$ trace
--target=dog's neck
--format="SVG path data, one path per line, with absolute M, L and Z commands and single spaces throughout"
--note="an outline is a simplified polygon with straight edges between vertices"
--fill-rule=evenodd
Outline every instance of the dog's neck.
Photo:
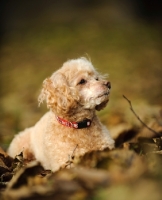
M 58 113 L 54 111 L 53 112 L 54 115 L 59 117 L 67 121 L 72 122 L 80 122 L 85 120 L 86 119 L 90 119 L 88 120 L 93 121 L 94 116 L 96 116 L 95 110 L 83 109 L 79 109 L 79 108 L 76 110 L 72 110 L 66 113 Z
M 61 124 L 68 127 L 78 129 L 86 128 L 90 127 L 91 123 L 91 120 L 89 119 L 85 119 L 81 121 L 77 122 L 74 122 L 68 121 L 58 116 L 56 116 L 57 121 Z

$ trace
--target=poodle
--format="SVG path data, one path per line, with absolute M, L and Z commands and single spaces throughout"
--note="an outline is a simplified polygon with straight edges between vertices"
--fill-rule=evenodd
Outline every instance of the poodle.
M 23 152 L 24 159 L 31 160 L 35 159 L 40 162 L 45 169 L 49 169 L 55 171 L 63 167 L 68 166 L 68 163 L 71 163 L 70 159 L 81 156 L 88 152 L 95 150 L 104 150 L 105 148 L 114 149 L 114 142 L 105 126 L 100 122 L 96 114 L 96 110 L 100 110 L 104 108 L 108 102 L 111 86 L 110 82 L 108 81 L 95 70 L 91 62 L 82 56 L 81 58 L 69 60 L 63 64 L 64 65 L 49 78 L 45 79 L 43 83 L 43 88 L 38 99 L 40 105 L 45 100 L 50 111 L 49 111 L 32 127 L 26 129 L 15 136 L 10 145 L 8 150 L 8 154 L 13 157 L 17 155 L 21 152 Z

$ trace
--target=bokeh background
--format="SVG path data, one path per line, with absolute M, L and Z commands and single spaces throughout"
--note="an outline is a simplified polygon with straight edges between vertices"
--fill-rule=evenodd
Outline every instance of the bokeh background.
M 49 76 L 67 60 L 70 59 L 88 55 L 97 69 L 103 73 L 108 73 L 112 86 L 111 99 L 109 104 L 106 109 L 99 113 L 101 120 L 108 126 L 114 126 L 120 122 L 125 120 L 129 120 L 133 117 L 130 113 L 128 104 L 125 100 L 122 95 L 127 96 L 138 110 L 138 114 L 146 113 L 153 108 L 162 106 L 162 4 L 161 0 L 101 0 L 73 0 L 69 1 L 65 0 L 34 0 L 30 1 L 20 0 L 2 0 L 0 3 L 0 142 L 2 147 L 6 148 L 14 135 L 19 131 L 34 124 L 46 111 L 46 105 L 42 105 L 39 109 L 37 100 L 43 80 Z

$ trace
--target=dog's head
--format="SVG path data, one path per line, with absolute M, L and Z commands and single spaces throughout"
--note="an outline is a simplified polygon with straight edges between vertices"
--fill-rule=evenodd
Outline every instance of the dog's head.
M 83 109 L 89 109 L 89 110 L 93 109 L 100 110 L 105 107 L 109 99 L 109 97 L 111 86 L 110 82 L 106 81 L 94 68 L 91 62 L 84 58 L 78 58 L 80 59 L 70 60 L 64 63 L 62 67 L 57 71 L 49 78 L 45 79 L 43 83 L 43 88 L 39 97 L 39 103 L 43 102 L 45 99 L 48 107 L 53 111 L 59 115 L 65 113 L 67 114 L 71 112 L 75 114 L 74 110 L 78 110 L 79 106 Z

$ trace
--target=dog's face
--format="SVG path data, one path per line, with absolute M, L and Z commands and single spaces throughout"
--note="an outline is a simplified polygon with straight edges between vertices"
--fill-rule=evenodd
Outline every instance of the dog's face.
M 62 68 L 57 71 L 49 78 L 45 80 L 41 94 L 39 98 L 40 102 L 45 99 L 46 99 L 48 107 L 58 114 L 63 112 L 66 113 L 71 112 L 75 109 L 76 111 L 78 107 L 82 107 L 84 109 L 93 109 L 100 110 L 105 107 L 108 101 L 111 87 L 110 82 L 106 81 L 94 68 L 92 64 L 88 60 L 84 58 L 79 58 L 81 59 L 71 60 L 65 63 Z
M 108 102 L 111 86 L 110 82 L 107 81 L 103 79 L 103 77 L 97 73 L 94 69 L 92 71 L 91 67 L 89 70 L 81 70 L 75 78 L 75 79 L 72 84 L 73 88 L 74 86 L 78 92 L 79 99 L 79 103 L 86 109 L 92 109 L 97 108 L 95 109 L 99 110 Z M 102 103 L 102 107 L 101 105 Z

